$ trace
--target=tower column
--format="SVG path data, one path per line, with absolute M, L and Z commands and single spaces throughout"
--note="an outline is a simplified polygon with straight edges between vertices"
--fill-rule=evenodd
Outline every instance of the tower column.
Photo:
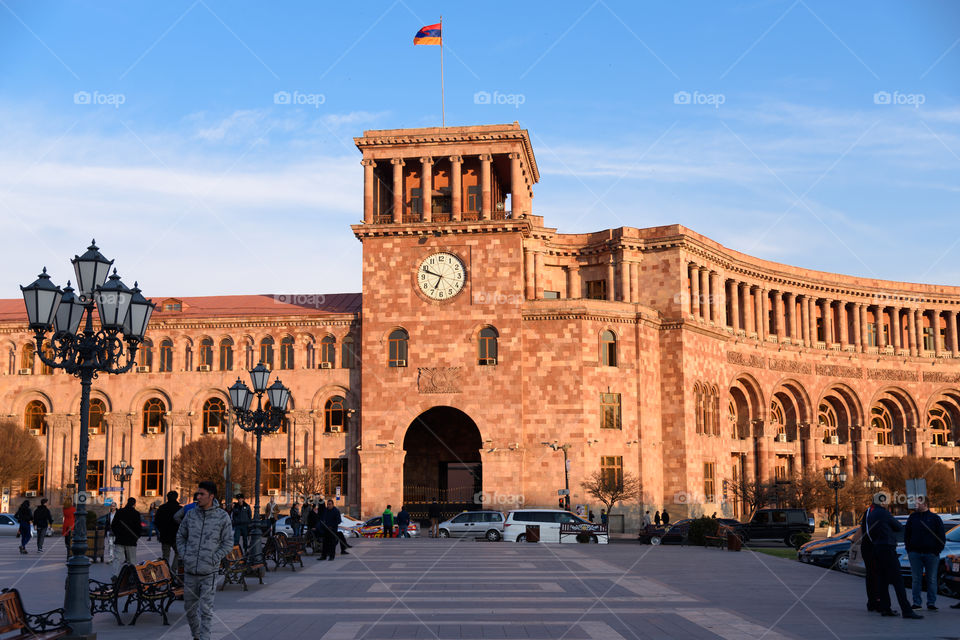
M 764 292 L 758 285 L 753 291 L 754 299 L 754 327 L 757 337 L 757 339 L 763 341 L 765 335 L 763 319 L 763 305 L 762 300 Z
M 743 282 L 739 284 L 741 302 L 743 309 L 743 329 L 746 335 L 755 332 L 753 320 L 753 314 L 751 306 L 752 296 L 750 284 Z
M 886 345 L 886 337 L 883 329 L 886 323 L 885 320 L 885 311 L 882 305 L 878 305 L 876 309 L 876 319 L 877 341 L 879 350 L 885 349 Z
M 954 309 L 947 312 L 948 328 L 948 336 L 952 357 L 958 357 L 958 342 L 957 319 L 957 313 Z
M 846 303 L 842 300 L 838 302 L 839 343 L 840 341 L 841 348 L 845 350 L 848 344 L 848 319 L 847 314 Z
M 527 299 L 535 299 L 536 293 L 535 268 L 535 256 L 534 251 L 529 247 L 524 248 L 525 262 L 525 271 L 524 275 L 525 293 Z
M 421 220 L 423 222 L 432 222 L 432 200 L 433 182 L 432 177 L 433 157 L 421 157 L 421 189 L 423 209 Z
M 801 338 L 804 346 L 810 347 L 812 343 L 810 336 L 809 307 L 809 295 L 803 295 L 800 299 L 801 321 Z
M 630 303 L 638 303 L 640 294 L 639 281 L 639 263 L 635 262 L 629 262 L 630 278 Z
M 403 181 L 403 174 L 404 160 L 401 158 L 392 158 L 391 162 L 393 166 L 393 208 L 392 217 L 393 223 L 398 224 L 403 221 L 403 206 L 404 202 Z
M 688 265 L 688 269 L 691 287 L 691 291 L 690 312 L 695 320 L 700 316 L 700 285 L 699 268 L 694 265 Z
M 491 219 L 491 204 L 492 200 L 491 179 L 491 165 L 492 157 L 488 154 L 483 154 L 479 156 L 481 164 L 481 219 L 486 220 Z
M 867 315 L 868 311 L 866 303 L 859 305 L 860 309 L 861 340 L 860 351 L 865 353 L 869 344 Z
M 544 264 L 545 258 L 545 254 L 541 252 L 536 252 L 534 262 L 535 267 L 534 276 L 534 292 L 537 299 L 542 299 L 545 286 L 545 269 Z
M 371 159 L 365 159 L 360 162 L 364 168 L 363 214 L 364 224 L 372 224 L 374 221 L 374 175 L 375 161 Z
M 787 317 L 789 326 L 788 337 L 790 338 L 791 344 L 796 344 L 799 340 L 799 333 L 796 320 L 796 294 L 789 292 L 785 294 L 786 299 Z
M 735 334 L 740 331 L 739 290 L 740 284 L 735 281 L 731 281 L 730 285 L 731 305 L 730 305 L 732 316 L 731 321 L 731 325 Z
M 761 304 L 760 306 L 761 324 L 763 328 L 764 340 L 769 333 L 770 325 L 769 321 L 770 315 L 770 307 L 769 290 L 764 288 L 760 289 L 760 300 Z
M 900 309 L 897 307 L 892 307 L 891 345 L 894 347 L 895 353 L 899 353 L 902 349 L 902 333 L 900 325 Z
M 909 351 L 911 356 L 917 356 L 919 353 L 919 349 L 917 341 L 915 309 L 907 309 L 908 335 Z
M 941 354 L 940 316 L 940 312 L 937 310 L 932 310 L 930 313 L 934 347 L 934 353 L 935 357 L 939 358 Z
M 461 194 L 462 190 L 462 156 L 450 156 L 451 170 L 450 174 L 451 192 L 451 217 L 453 221 L 461 221 L 462 217 L 462 198 Z
M 607 289 L 606 293 L 608 301 L 615 301 L 615 266 L 613 256 L 611 255 L 608 260 L 607 264 L 606 283 Z
M 581 289 L 579 269 L 579 265 L 575 264 L 567 267 L 567 298 L 574 299 L 579 299 L 581 296 Z
M 720 276 L 717 272 L 710 272 L 711 296 L 711 312 L 713 323 L 719 327 L 725 327 L 725 308 L 724 301 L 725 295 L 720 286 L 721 281 Z
M 824 299 L 820 300 L 824 342 L 829 346 L 832 342 L 832 324 L 831 301 Z
M 853 307 L 853 329 L 854 333 L 852 341 L 855 351 L 862 351 L 862 324 L 861 320 L 862 316 L 862 303 L 855 303 Z
M 517 218 L 522 214 L 527 212 L 527 208 L 525 199 L 526 189 L 522 173 L 519 153 L 510 153 L 509 156 L 511 168 L 511 199 L 512 217 Z
M 709 272 L 706 268 L 700 268 L 699 270 L 701 298 L 700 303 L 700 307 L 702 318 L 705 322 L 709 322 L 711 318 L 710 303 L 709 305 L 710 297 Z
M 785 337 L 785 320 L 784 295 L 782 291 L 775 291 L 774 306 L 775 328 L 778 343 L 782 343 Z

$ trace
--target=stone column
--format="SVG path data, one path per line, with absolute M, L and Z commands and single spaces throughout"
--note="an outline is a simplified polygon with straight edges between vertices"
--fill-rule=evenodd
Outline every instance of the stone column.
M 796 318 L 796 295 L 789 291 L 786 295 L 787 314 L 787 318 L 789 326 L 789 330 L 788 335 L 792 344 L 797 344 L 799 341 L 799 333 Z
M 536 295 L 535 266 L 535 253 L 529 246 L 524 249 L 525 255 L 525 271 L 524 275 L 525 293 L 527 299 L 535 299 Z
M 862 303 L 855 303 L 853 309 L 853 329 L 854 333 L 852 341 L 856 351 L 862 351 L 861 317 L 862 313 Z
M 900 309 L 897 307 L 892 307 L 892 323 L 891 328 L 892 338 L 891 343 L 894 348 L 896 354 L 902 350 L 902 334 L 900 324 Z
M 392 215 L 393 223 L 398 224 L 403 221 L 404 189 L 403 191 L 403 173 L 404 161 L 400 158 L 392 158 L 391 162 L 393 166 L 393 211 Z
M 948 330 L 948 338 L 952 357 L 958 357 L 958 342 L 957 319 L 957 313 L 954 309 L 947 312 Z
M 720 275 L 716 272 L 709 273 L 711 293 L 711 316 L 714 324 L 719 327 L 724 327 L 726 323 L 724 317 L 725 306 L 723 303 L 725 297 L 720 287 Z
M 816 343 L 820 341 L 817 333 L 816 316 L 816 312 L 815 307 L 817 303 L 816 299 L 811 296 L 808 300 L 808 306 L 809 324 L 808 331 L 810 335 L 811 346 L 815 345 Z
M 879 349 L 882 350 L 886 348 L 887 344 L 884 328 L 886 324 L 885 310 L 882 305 L 878 305 L 876 313 L 877 339 Z
M 831 301 L 826 299 L 821 299 L 820 302 L 823 331 L 823 335 L 825 344 L 830 345 L 832 342 L 832 314 L 830 313 L 831 305 Z
M 483 154 L 479 156 L 481 164 L 481 219 L 488 220 L 491 218 L 492 199 L 491 176 L 491 165 L 492 157 L 488 154 Z
M 625 302 L 630 302 L 630 288 L 631 284 L 630 277 L 630 268 L 629 264 L 625 259 L 623 252 L 621 252 L 620 257 L 620 264 L 619 262 L 621 281 L 621 295 L 620 299 Z
M 375 161 L 371 159 L 365 159 L 360 162 L 364 168 L 364 189 L 363 210 L 364 224 L 370 224 L 374 222 L 374 178 Z
M 765 433 L 757 438 L 757 449 L 758 453 L 757 466 L 758 479 L 760 483 L 765 483 L 772 479 L 772 466 L 771 462 L 772 454 L 772 448 L 771 437 Z
M 640 301 L 639 268 L 639 263 L 635 262 L 629 262 L 630 272 L 630 303 L 637 303 Z
M 581 288 L 579 272 L 579 265 L 575 264 L 567 267 L 567 297 L 571 299 L 579 299 L 581 296 Z
M 753 313 L 752 304 L 752 293 L 750 285 L 746 283 L 740 283 L 739 286 L 743 317 L 743 330 L 747 335 L 755 331 L 752 317 Z
M 908 309 L 907 312 L 909 352 L 911 356 L 916 356 L 919 352 L 919 347 L 917 341 L 916 322 L 915 309 Z
M 803 344 L 808 347 L 811 346 L 809 311 L 809 295 L 803 295 L 800 300 L 801 318 L 801 336 Z
M 786 337 L 785 320 L 784 295 L 782 291 L 776 291 L 774 301 L 774 309 L 775 329 L 778 342 L 782 343 Z
M 700 316 L 700 285 L 699 268 L 694 265 L 688 265 L 688 267 L 691 289 L 691 305 L 690 312 L 695 319 Z
M 527 212 L 525 201 L 526 188 L 523 179 L 519 153 L 510 153 L 509 155 L 511 170 L 511 202 L 512 214 L 514 218 L 519 217 L 523 213 Z
M 761 318 L 764 334 L 764 336 L 768 335 L 769 331 L 770 303 L 769 290 L 764 288 L 765 289 L 761 289 Z
M 423 212 L 421 219 L 422 222 L 432 222 L 432 199 L 433 181 L 432 177 L 433 161 L 433 157 L 421 157 L 421 188 Z
M 534 276 L 534 285 L 535 297 L 539 299 L 543 298 L 543 294 L 545 287 L 545 270 L 544 266 L 545 254 L 541 252 L 536 252 L 534 263 L 535 267 Z
M 740 328 L 740 304 L 739 293 L 740 283 L 732 280 L 730 284 L 731 306 L 731 325 L 735 333 L 739 332 Z
M 846 307 L 846 303 L 841 300 L 838 307 L 839 317 L 839 326 L 840 332 L 839 341 L 841 345 L 841 348 L 845 350 L 848 344 L 848 320 Z
M 705 268 L 701 268 L 699 271 L 701 296 L 700 307 L 702 318 L 705 322 L 711 321 L 710 300 L 709 271 Z
M 931 324 L 934 340 L 934 351 L 935 357 L 939 358 L 941 354 L 940 318 L 940 313 L 937 309 L 930 312 L 931 320 Z
M 615 301 L 615 264 L 612 255 L 608 258 L 606 279 L 607 285 L 607 301 Z
M 462 156 L 450 156 L 451 169 L 450 173 L 451 195 L 451 217 L 453 221 L 462 221 Z
M 764 306 L 763 299 L 765 295 L 765 290 L 758 286 L 754 290 L 754 325 L 758 340 L 764 340 L 766 332 L 766 328 L 764 320 Z
M 868 305 L 861 303 L 860 308 L 861 345 L 860 352 L 866 352 L 869 345 L 869 338 L 867 328 L 867 321 Z

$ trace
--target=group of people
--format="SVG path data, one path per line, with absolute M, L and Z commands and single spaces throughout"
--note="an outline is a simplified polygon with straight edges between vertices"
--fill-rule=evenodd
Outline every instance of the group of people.
M 29 500 L 24 500 L 16 512 L 15 517 L 19 524 L 19 531 L 21 542 L 19 549 L 21 554 L 28 554 L 26 547 L 32 537 L 31 524 L 35 527 L 37 534 L 37 552 L 43 552 L 43 543 L 49 529 L 53 523 L 52 515 L 47 505 L 48 499 L 42 498 L 40 505 L 31 512 Z
M 652 520 L 651 519 L 649 510 L 645 511 L 642 524 L 644 528 L 651 526 L 651 524 L 657 527 L 669 527 L 670 520 L 670 516 L 666 509 L 661 512 L 657 510 Z M 717 517 L 715 512 L 713 517 Z

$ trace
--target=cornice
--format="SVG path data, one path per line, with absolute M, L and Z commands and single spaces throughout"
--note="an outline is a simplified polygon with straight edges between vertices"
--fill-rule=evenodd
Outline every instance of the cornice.
M 351 225 L 354 235 L 362 242 L 364 238 L 391 237 L 417 237 L 428 236 L 439 237 L 449 235 L 470 235 L 496 233 L 519 233 L 524 237 L 530 237 L 533 231 L 533 227 L 530 221 L 522 218 L 515 219 L 443 222 L 445 223 L 428 222 L 389 224 L 361 224 Z

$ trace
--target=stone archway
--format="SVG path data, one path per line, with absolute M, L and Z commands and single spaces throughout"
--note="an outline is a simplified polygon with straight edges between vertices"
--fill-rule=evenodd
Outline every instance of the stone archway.
M 481 458 L 482 436 L 476 424 L 466 413 L 449 406 L 438 406 L 425 411 L 412 421 L 405 434 L 403 445 L 405 453 L 403 468 L 403 501 L 410 513 L 426 511 L 426 506 L 433 498 L 443 503 L 442 511 L 448 512 L 479 507 L 480 503 L 476 496 L 482 491 L 482 467 Z

